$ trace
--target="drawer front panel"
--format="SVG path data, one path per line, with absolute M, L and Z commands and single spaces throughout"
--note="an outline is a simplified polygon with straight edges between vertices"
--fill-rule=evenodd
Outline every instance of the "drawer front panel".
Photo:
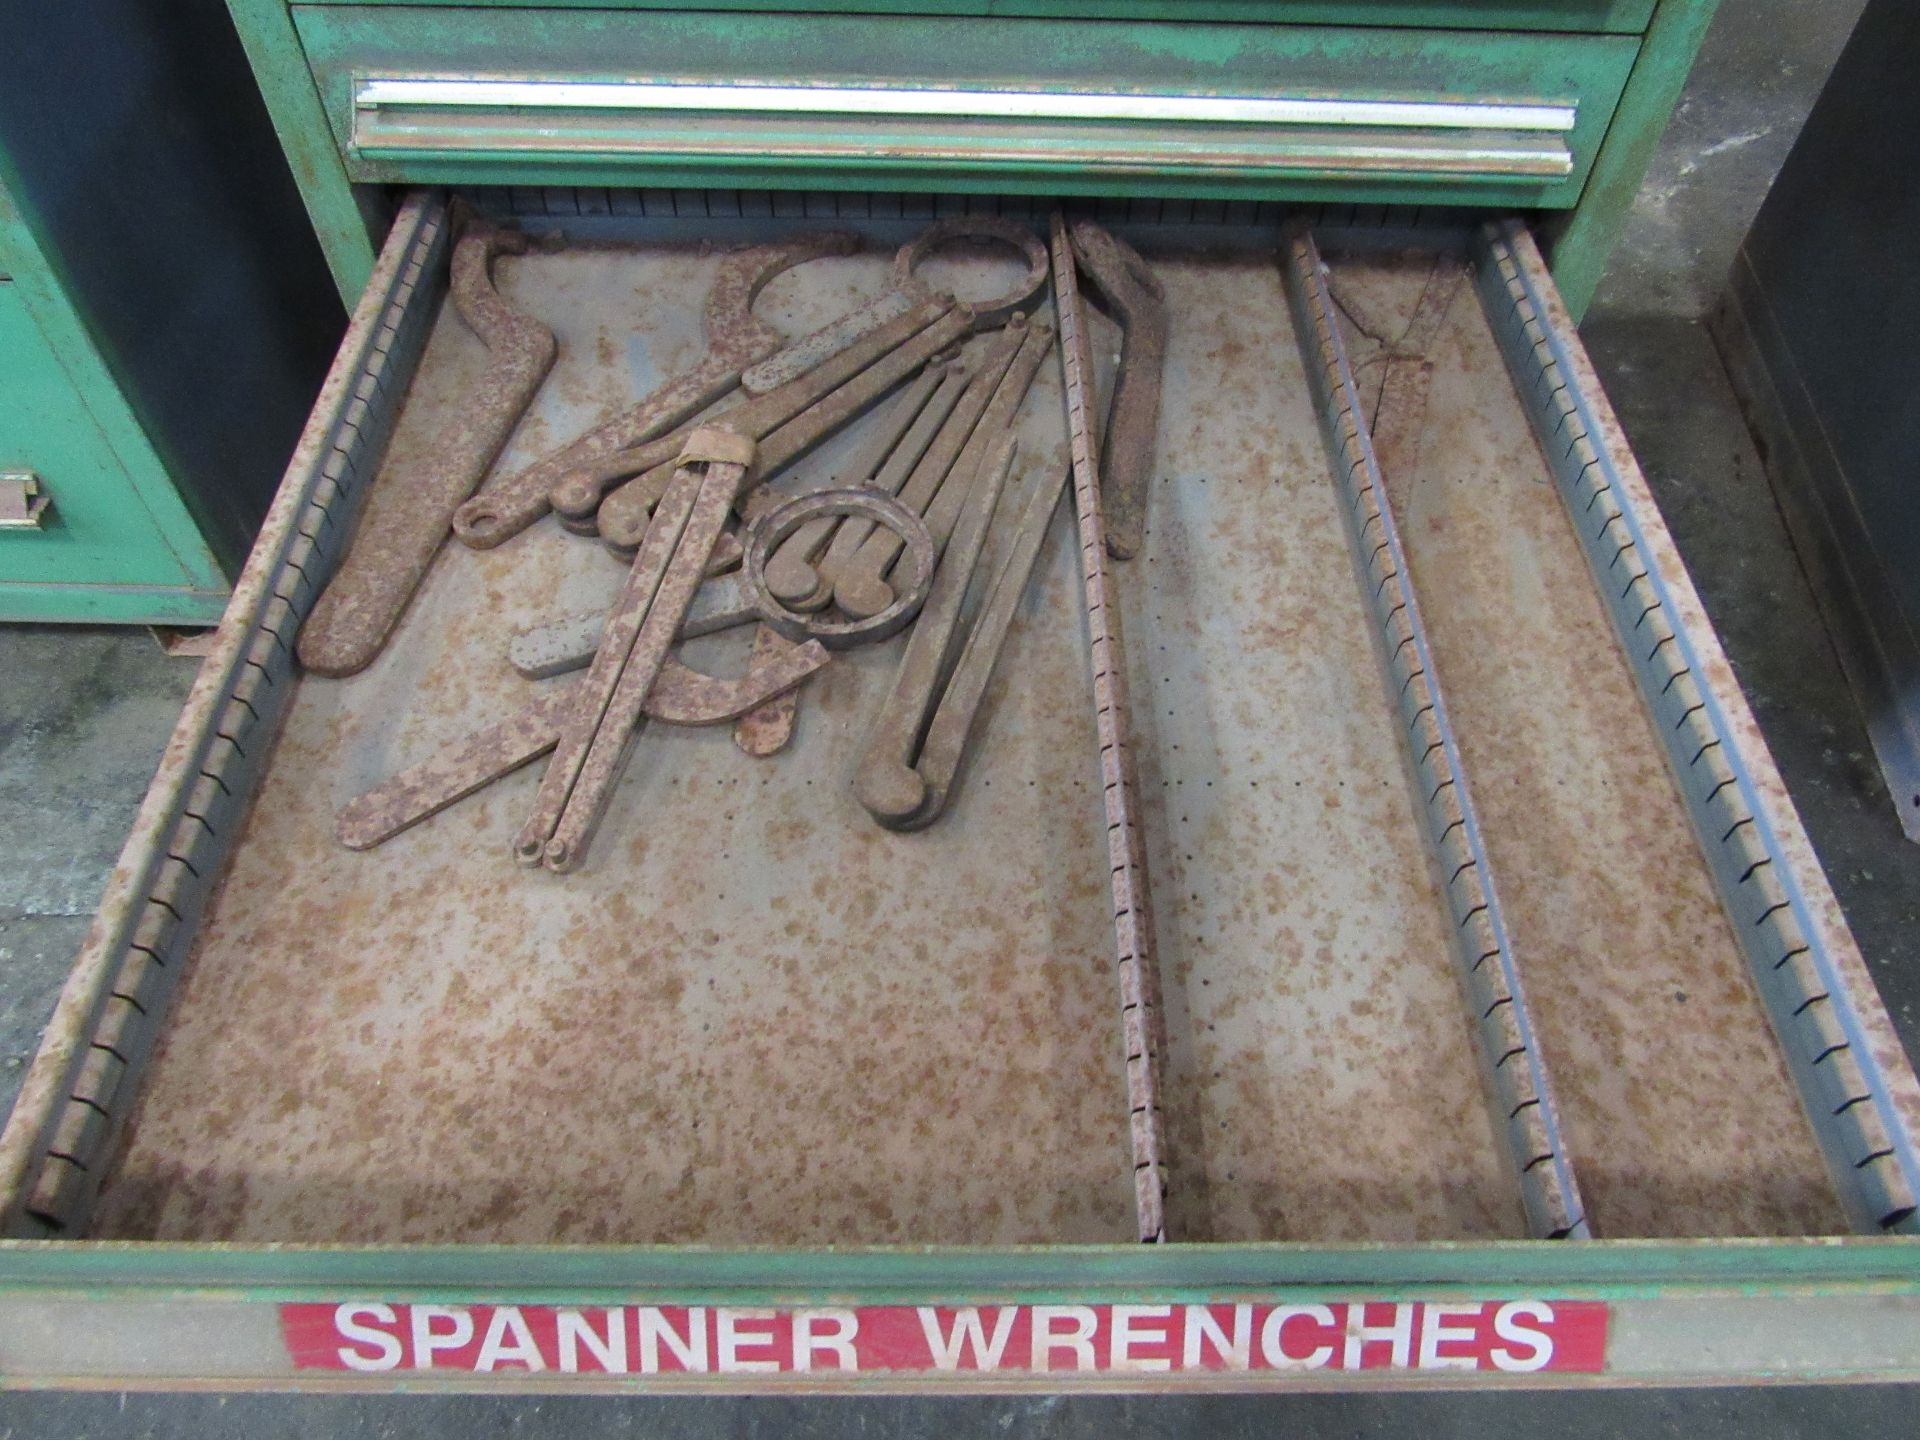
M 712 11 L 815 12 L 882 14 L 909 13 L 1002 18 L 1020 17 L 1368 26 L 1641 33 L 1651 19 L 1655 0 L 921 0 L 909 6 L 894 0 L 704 0 L 699 8 Z M 545 0 L 544 9 L 687 9 L 666 0 Z M 424 0 L 459 7 L 499 8 L 521 4 L 525 0 Z M 330 3 L 383 6 L 407 0 L 326 0 Z
M 0 528 L 0 581 L 62 584 L 182 585 L 189 577 L 161 540 L 121 461 L 108 444 L 11 283 L 0 280 L 0 474 L 32 474 L 49 503 L 37 526 Z
M 771 188 L 983 189 L 1079 193 L 1114 191 L 1219 197 L 1380 199 L 1554 207 L 1574 204 L 1638 48 L 1635 38 L 1311 27 L 954 18 L 503 9 L 463 12 L 428 6 L 299 7 L 296 19 L 351 176 L 366 182 L 713 185 Z

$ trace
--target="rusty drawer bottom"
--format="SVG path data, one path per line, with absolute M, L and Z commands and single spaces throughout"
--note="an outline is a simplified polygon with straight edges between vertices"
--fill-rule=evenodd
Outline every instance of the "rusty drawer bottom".
M 382 459 L 397 472 L 453 414 L 485 355 L 441 299 L 445 210 L 425 197 L 405 210 L 3 1144 L 15 1233 L 49 1237 L 0 1251 L 0 1334 L 10 1333 L 4 1269 L 127 1239 L 186 1267 L 224 1245 L 454 1245 L 463 1286 L 489 1294 L 481 1246 L 605 1245 L 640 1278 L 684 1245 L 778 1247 L 763 1283 L 716 1257 L 712 1285 L 769 1297 L 868 1292 L 807 1257 L 825 1246 L 962 1246 L 918 1294 L 998 1294 L 998 1256 L 1121 1256 L 1135 1224 L 1102 804 L 1071 516 L 1059 516 L 993 686 L 967 781 L 941 825 L 913 837 L 873 829 L 846 787 L 896 647 L 849 654 L 805 690 L 794 749 L 773 762 L 741 755 L 723 730 L 648 733 L 582 872 L 528 875 L 507 852 L 536 775 L 528 771 L 365 855 L 335 846 L 333 813 L 368 785 L 521 701 L 504 645 L 514 622 L 609 599 L 621 567 L 547 524 L 497 551 L 446 551 L 385 657 L 348 682 L 296 678 L 289 643 Z M 1373 472 L 1391 501 L 1396 579 L 1419 595 L 1427 685 L 1445 681 L 1447 731 L 1512 967 L 1585 1233 L 1606 1237 L 1820 1236 L 1909 1221 L 1899 1210 L 1912 1079 L 1670 549 L 1521 231 L 1398 233 L 1322 217 L 1328 306 L 1378 471 L 1329 475 L 1324 384 L 1272 231 L 1202 226 L 1141 229 L 1175 318 L 1146 551 L 1115 570 L 1166 1005 L 1169 1252 L 1217 1254 L 1198 1278 L 1138 1270 L 1144 1292 L 1297 1285 L 1252 1256 L 1337 1257 L 1351 1240 L 1384 1245 L 1374 1285 L 1504 1287 L 1436 1242 L 1521 1240 L 1529 1223 L 1482 1081 L 1485 1020 L 1453 973 L 1459 875 L 1434 870 L 1420 784 L 1370 632 L 1382 590 L 1350 559 L 1353 486 Z M 574 245 L 501 264 L 502 288 L 561 335 L 561 360 L 501 466 L 535 456 L 693 356 L 712 240 L 770 233 L 783 221 L 645 223 L 613 215 L 564 221 Z M 1733 780 L 1699 801 L 1650 691 L 1569 501 L 1569 472 L 1634 526 L 1627 587 L 1663 586 L 1640 621 L 1675 625 L 1705 698 L 1682 717 L 1731 753 Z M 778 281 L 761 308 L 786 329 L 806 329 L 887 284 L 887 252 L 913 225 L 865 220 L 870 249 Z M 1732 786 L 1793 898 L 1751 922 L 1700 817 Z M 1813 1125 L 1796 1029 L 1842 1006 L 1862 1099 Z M 1754 978 L 1756 941 L 1790 919 L 1815 936 L 1781 971 L 1833 982 L 1796 1012 Z M 1034 456 L 1064 458 L 1060 376 L 1046 366 L 1021 424 Z M 285 1315 L 272 1368 L 340 1338 L 326 1307 Z M 795 470 L 796 489 L 827 480 L 850 447 L 831 444 Z M 696 642 L 709 670 L 741 663 L 739 635 Z M 1567 1309 L 1564 1354 L 1606 1339 Z M 1893 1139 L 1849 1170 L 1832 1158 L 1876 1133 Z M 690 1303 L 706 1294 L 696 1258 L 669 1288 Z M 951 271 L 957 287 L 996 288 L 979 260 Z M 398 1335 L 413 1321 L 383 1311 L 351 1322 Z M 917 1335 L 906 1310 L 855 1322 Z M 1103 374 L 1117 333 L 1095 321 Z

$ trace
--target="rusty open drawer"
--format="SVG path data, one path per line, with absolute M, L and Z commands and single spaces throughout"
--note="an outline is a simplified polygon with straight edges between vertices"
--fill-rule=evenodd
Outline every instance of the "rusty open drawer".
M 291 643 L 373 484 L 454 417 L 485 352 L 442 302 L 449 238 L 443 199 L 405 204 L 0 1146 L 10 1244 L 0 1249 L 0 1350 L 10 1376 L 71 1381 L 471 1379 L 501 1306 L 523 1305 L 540 1340 L 506 1378 L 557 1380 L 558 1306 L 674 1305 L 672 1325 L 753 1305 L 789 1340 L 825 1305 L 894 1348 L 789 1350 L 826 1368 L 854 1354 L 895 1384 L 982 1379 L 915 1356 L 908 1306 L 1066 1304 L 1057 1360 L 1017 1318 L 1003 1375 L 1129 1382 L 1114 1312 L 1145 1304 L 1172 1382 L 1311 1379 L 1312 1326 L 1375 1323 L 1364 1303 L 1561 1304 L 1564 1366 L 1603 1376 L 1896 1373 L 1920 1350 L 1910 1240 L 1815 1238 L 1913 1229 L 1915 1083 L 1747 708 L 1524 228 L 1339 213 L 1134 226 L 1175 322 L 1145 552 L 1113 569 L 1164 1008 L 1155 1053 L 1167 1241 L 1142 1248 L 1104 800 L 1073 517 L 1060 514 L 1002 661 L 959 799 L 936 828 L 906 837 L 873 828 L 846 781 L 899 642 L 845 655 L 806 686 L 793 750 L 756 761 L 718 731 L 650 729 L 579 874 L 524 872 L 507 849 L 538 772 L 524 772 L 364 855 L 336 846 L 333 814 L 367 786 L 519 702 L 504 643 L 515 622 L 610 598 L 621 568 L 549 523 L 491 552 L 448 547 L 383 658 L 346 682 L 300 677 Z M 698 303 L 719 244 L 833 222 L 872 243 L 778 281 L 762 308 L 785 329 L 811 327 L 886 284 L 888 253 L 936 202 L 705 195 L 613 194 L 564 214 L 537 192 L 474 196 L 572 244 L 500 264 L 503 288 L 559 334 L 562 356 L 502 465 L 542 453 L 699 351 Z M 1409 1332 L 1329 1346 L 1316 1365 L 1402 1379 L 1437 1357 L 1501 1374 L 1498 1338 L 1432 1349 Z M 1064 461 L 1061 377 L 1049 364 L 1021 418 L 1028 454 Z M 649 1372 L 627 1344 L 580 1371 L 685 1379 L 688 1340 Z M 1769 1325 L 1809 1285 L 1837 1305 L 1838 1326 Z M 165 1312 L 204 1338 L 188 1360 L 139 1341 Z M 722 1383 L 777 1383 L 786 1371 L 714 1363 Z M 797 467 L 796 487 L 833 474 L 838 441 Z M 90 1338 L 48 1326 L 56 1289 Z M 710 669 L 739 663 L 726 636 L 700 642 Z

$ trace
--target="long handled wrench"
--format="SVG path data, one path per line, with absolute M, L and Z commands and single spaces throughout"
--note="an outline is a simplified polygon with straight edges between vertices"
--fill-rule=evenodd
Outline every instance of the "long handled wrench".
M 1052 329 L 1044 324 L 1027 325 L 1019 347 L 955 460 L 921 510 L 937 551 L 945 549 L 969 495 L 1000 440 L 1009 432 L 1033 379 L 1052 348 Z M 869 536 L 852 562 L 835 577 L 835 601 L 847 614 L 861 618 L 879 613 L 893 602 L 895 592 L 885 578 L 900 553 L 903 541 L 889 530 L 879 529 Z
M 530 679 L 546 678 L 590 665 L 609 618 L 605 609 L 570 613 L 521 628 L 509 639 L 508 662 L 519 674 Z M 697 591 L 679 633 L 682 640 L 700 637 L 757 621 L 760 612 L 740 572 L 707 578 Z
M 571 685 L 540 696 L 513 715 L 466 738 L 382 783 L 345 806 L 337 819 L 336 835 L 344 845 L 357 850 L 372 848 L 551 751 L 558 744 L 564 722 L 579 698 Z M 805 679 L 826 664 L 830 654 L 816 642 L 784 644 L 783 650 L 753 657 L 746 675 L 734 681 L 702 674 L 668 658 L 647 697 L 647 718 L 677 725 L 707 725 L 729 722 L 784 694 L 792 693 Z
M 740 374 L 740 388 L 750 399 L 705 423 L 725 423 L 740 433 L 765 432 L 797 413 L 811 391 L 794 383 L 885 327 L 890 335 L 902 333 L 895 322 L 932 302 L 951 303 L 923 289 L 912 295 L 897 291 L 845 315 Z M 595 514 L 606 494 L 638 476 L 649 476 L 642 490 L 646 506 L 656 503 L 688 434 L 698 421 L 688 421 L 674 430 L 640 444 L 608 453 L 563 475 L 550 491 L 549 502 L 565 527 L 583 534 L 599 533 Z M 774 376 L 784 377 L 779 385 L 754 382 L 757 374 L 763 382 Z
M 753 479 L 765 479 L 856 417 L 968 332 L 972 314 L 943 298 L 930 301 L 889 322 L 796 380 L 721 415 L 713 424 L 757 443 Z M 648 518 L 674 473 L 671 463 L 641 474 L 605 497 L 598 510 L 601 539 L 618 551 L 636 547 L 647 532 Z
M 897 472 L 892 461 L 879 480 L 909 511 L 922 516 L 956 463 L 1019 349 L 1025 334 L 1025 317 L 1019 317 L 987 342 L 959 392 L 930 437 L 915 437 L 916 458 L 905 462 L 905 473 Z M 897 545 L 885 551 L 885 565 L 880 558 L 882 551 L 866 552 L 867 543 L 881 527 L 857 517 L 845 517 L 815 569 L 818 578 L 809 597 L 816 603 L 795 608 L 822 609 L 834 596 L 840 581 L 859 569 L 884 570 L 900 552 Z
M 346 556 L 300 631 L 297 654 L 307 669 L 320 675 L 343 676 L 359 672 L 377 656 L 443 545 L 451 520 L 494 463 L 555 362 L 558 347 L 551 331 L 538 320 L 513 308 L 499 295 L 490 272 L 495 255 L 523 253 L 528 243 L 523 233 L 479 219 L 467 224 L 452 261 L 451 296 L 460 316 L 489 349 L 489 360 L 478 382 L 464 395 L 462 420 L 439 431 L 417 474 L 382 473 L 378 505 L 365 517 Z
M 1059 465 L 1035 482 L 1012 535 L 1011 549 L 977 611 L 959 657 L 943 688 L 914 767 L 925 787 L 925 798 L 910 819 L 894 828 L 918 829 L 932 823 L 943 811 L 955 782 L 988 684 L 1070 474 L 1069 466 Z
M 953 365 L 929 366 L 909 388 L 899 394 L 850 466 L 846 484 L 861 485 L 872 481 L 901 449 L 908 436 L 922 429 L 930 436 L 934 427 L 920 425 L 925 411 L 938 408 L 937 397 L 950 393 L 956 399 L 960 383 Z M 770 559 L 767 569 L 769 587 L 778 598 L 781 585 L 800 588 L 813 609 L 831 599 L 831 587 L 821 588 L 811 562 L 825 547 L 842 517 L 824 515 L 801 526 Z M 735 744 L 745 753 L 761 759 L 778 753 L 789 744 L 797 718 L 798 693 L 787 693 L 739 719 L 734 728 Z M 755 655 L 777 654 L 788 641 L 763 624 L 753 640 Z
M 894 829 L 913 828 L 928 799 L 927 786 L 914 765 L 940 684 L 953 651 L 964 602 L 1014 455 L 1015 435 L 1003 430 L 988 458 L 980 482 L 972 488 L 932 587 L 916 621 L 892 685 L 871 734 L 854 782 L 855 797 L 881 825 Z
M 929 441 L 938 421 L 927 427 L 919 422 L 938 391 L 946 390 L 956 395 L 962 383 L 956 368 L 949 365 L 929 366 L 912 384 L 896 395 L 883 414 L 870 424 L 862 445 L 841 476 L 834 480 L 836 486 L 873 487 L 916 429 L 926 433 Z M 830 541 L 843 516 L 829 515 L 810 520 L 784 541 L 767 563 L 766 578 L 770 591 L 785 603 L 815 599 L 819 580 L 812 563 Z
M 994 217 L 958 217 L 937 223 L 899 248 L 894 259 L 894 286 L 890 290 L 741 372 L 739 385 L 749 396 L 769 395 L 796 380 L 882 326 L 937 295 L 915 272 L 916 266 L 934 250 L 956 239 L 991 239 L 1017 248 L 1027 261 L 1028 271 L 1006 294 L 968 304 L 974 330 L 994 328 L 1034 307 L 1043 293 L 1047 275 L 1047 250 L 1026 227 Z M 685 433 L 681 431 L 578 467 L 557 485 L 549 498 L 563 525 L 579 534 L 598 533 L 592 518 L 604 493 L 613 485 L 662 466 L 667 473 L 649 476 L 640 489 L 646 508 L 657 502 Z M 736 421 L 732 428 L 749 434 L 748 424 Z M 780 467 L 769 462 L 768 475 Z
M 737 387 L 742 369 L 781 350 L 788 337 L 752 314 L 751 303 L 765 285 L 789 268 L 819 257 L 853 253 L 859 240 L 849 232 L 823 232 L 726 256 L 703 308 L 709 351 L 697 365 L 661 385 L 642 400 L 525 469 L 498 482 L 461 506 L 454 516 L 454 534 L 471 548 L 489 548 L 503 543 L 548 512 L 550 492 L 559 480 L 612 454 L 664 434 Z
M 644 709 L 645 699 L 679 631 L 726 520 L 738 498 L 753 457 L 753 441 L 712 428 L 696 431 L 641 545 L 624 588 L 538 792 L 533 813 L 515 841 L 515 854 L 522 862 L 564 871 L 573 867 L 602 810 Z

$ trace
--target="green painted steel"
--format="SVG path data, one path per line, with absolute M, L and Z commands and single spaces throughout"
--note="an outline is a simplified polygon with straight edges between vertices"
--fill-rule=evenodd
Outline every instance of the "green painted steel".
M 283 0 L 228 0 L 229 9 L 346 308 L 351 312 L 371 274 L 375 246 L 368 219 L 352 189 L 322 113 L 307 61 Z
M 1328 199 L 1546 207 L 1573 205 L 1639 48 L 1632 37 L 1288 26 L 1000 19 L 990 25 L 955 17 L 516 10 L 464 11 L 433 7 L 297 6 L 294 19 L 353 179 L 379 183 L 619 184 L 807 189 L 886 189 L 1191 195 L 1209 198 Z M 355 80 L 371 75 L 602 80 L 702 76 L 769 80 L 1013 85 L 1045 91 L 1124 89 L 1429 100 L 1578 101 L 1573 173 L 1562 179 L 1451 179 L 1420 170 L 1338 173 L 1321 166 L 1289 171 L 1284 140 L 1274 142 L 1274 168 L 1235 174 L 1198 153 L 1179 161 L 1127 159 L 1127 135 L 1152 133 L 1148 126 L 1105 126 L 1097 141 L 1037 130 L 1040 155 L 1013 160 L 986 151 L 1006 138 L 997 127 L 957 131 L 935 156 L 893 154 L 891 121 L 847 118 L 770 123 L 774 134 L 826 134 L 843 156 L 700 156 L 672 151 L 687 122 L 667 117 L 642 121 L 649 144 L 666 144 L 668 153 L 638 155 L 597 134 L 598 115 L 571 129 L 529 120 L 505 144 L 487 118 L 452 112 L 436 129 L 450 138 L 442 150 L 356 147 Z
M 911 0 L 703 0 L 695 6 L 677 5 L 674 0 L 538 0 L 545 8 L 644 9 L 698 9 L 722 11 L 897 13 L 991 17 L 1054 16 L 1083 19 L 1112 19 L 1447 28 L 1570 31 L 1639 34 L 1652 16 L 1655 0 Z M 530 0 L 319 0 L 323 3 L 386 5 L 427 3 L 472 7 L 524 7 Z
M 1508 185 L 1457 186 L 1307 177 L 1259 181 L 1156 177 L 1152 183 L 1118 184 L 1110 177 L 1041 173 L 890 170 L 884 173 L 816 165 L 804 171 L 745 166 L 724 170 L 665 167 L 646 171 L 644 188 L 687 191 L 714 189 L 769 192 L 879 191 L 906 194 L 985 194 L 1015 196 L 1111 196 L 1118 191 L 1144 199 L 1457 207 L 1467 205 L 1509 211 L 1536 204 L 1535 187 Z M 617 168 L 587 164 L 544 165 L 530 178 L 505 179 L 499 165 L 477 160 L 405 167 L 416 183 L 450 186 L 530 186 L 592 189 L 620 184 L 624 177 Z M 378 173 L 383 167 L 367 166 L 368 173 Z
M 556 185 L 949 191 L 1423 204 L 1569 211 L 1547 226 L 1557 276 L 1577 317 L 1589 300 L 1714 7 L 1715 0 L 1070 0 L 921 0 L 909 7 L 880 0 L 707 0 L 695 10 L 659 0 L 351 0 L 291 8 L 282 0 L 229 0 L 345 297 L 352 299 L 373 253 L 352 184 Z M 1185 78 L 1220 73 L 1222 55 L 1184 51 L 1165 37 L 1211 32 L 1224 47 L 1279 45 L 1317 27 L 1346 26 L 1344 39 L 1315 53 L 1317 88 L 1359 72 L 1375 87 L 1410 95 L 1456 94 L 1487 72 L 1486 53 L 1509 40 L 1534 39 L 1533 95 L 1550 93 L 1561 55 L 1597 40 L 1629 46 L 1644 31 L 1646 44 L 1622 60 L 1629 70 L 1591 89 L 1574 143 L 1580 169 L 1565 182 L 1462 183 L 1323 174 L 1234 179 L 1092 171 L 1069 155 L 1052 167 L 858 166 L 811 161 L 723 166 L 474 149 L 430 158 L 371 154 L 349 159 L 349 55 L 441 75 L 492 64 L 504 73 L 633 74 L 635 62 L 609 59 L 604 43 L 629 26 L 669 41 L 645 46 L 642 69 L 656 71 L 687 59 L 684 37 L 704 33 L 716 74 L 739 74 L 739 55 L 789 57 L 795 25 L 808 35 L 845 27 L 858 43 L 799 50 L 807 77 L 858 69 L 893 50 L 897 75 L 938 80 L 956 70 L 950 55 L 1001 46 L 1013 56 L 1004 76 L 1074 84 L 1074 73 L 1108 82 L 1116 36 L 1129 37 Z M 1404 69 L 1380 60 L 1411 26 L 1427 32 L 1424 62 Z M 965 48 L 890 39 L 952 25 Z M 1043 45 L 1008 37 L 1040 35 L 1033 24 L 1052 27 Z M 1249 71 L 1270 86 L 1271 65 Z M 1083 20 L 1101 18 L 1093 43 Z
M 184 569 L 163 545 L 149 543 L 153 522 L 140 506 L 126 504 L 127 472 L 34 321 L 16 282 L 0 286 L 0 471 L 34 471 L 53 500 L 41 530 L 0 530 L 0 581 L 53 582 L 116 579 L 132 583 L 165 584 L 185 581 Z
M 0 579 L 0 623 L 41 623 L 166 626 L 193 628 L 217 626 L 230 597 L 225 589 L 208 591 L 178 586 L 149 586 L 106 584 L 11 583 Z
M 1545 223 L 1543 230 L 1556 285 L 1576 322 L 1591 302 L 1611 254 L 1625 228 L 1628 213 L 1718 5 L 1718 0 L 1661 0 L 1619 104 L 1615 120 L 1596 159 L 1578 210 Z
M 1367 1290 L 1495 1295 L 1551 1291 L 1563 1296 L 1617 1299 L 1699 1292 L 1766 1295 L 1870 1290 L 1887 1295 L 1920 1295 L 1920 1240 L 1864 1238 L 1841 1239 L 1353 1244 L 1210 1244 L 802 1249 L 671 1246 L 325 1246 L 63 1241 L 0 1241 L 0 1295 L 58 1292 L 78 1297 L 219 1291 L 247 1301 L 298 1299 L 318 1291 L 376 1294 L 398 1300 L 537 1298 L 562 1303 L 646 1296 L 650 1301 L 713 1300 L 779 1303 L 829 1294 L 839 1303 L 884 1303 L 914 1299 L 1035 1301 L 1148 1295 L 1178 1300 L 1282 1290 L 1305 1299 Z
M 67 296 L 57 271 L 8 191 L 0 156 L 0 266 L 13 278 L 0 284 L 0 469 L 36 472 L 53 503 L 39 530 L 0 531 L 0 620 L 207 621 L 218 619 L 227 585 L 158 456 Z

